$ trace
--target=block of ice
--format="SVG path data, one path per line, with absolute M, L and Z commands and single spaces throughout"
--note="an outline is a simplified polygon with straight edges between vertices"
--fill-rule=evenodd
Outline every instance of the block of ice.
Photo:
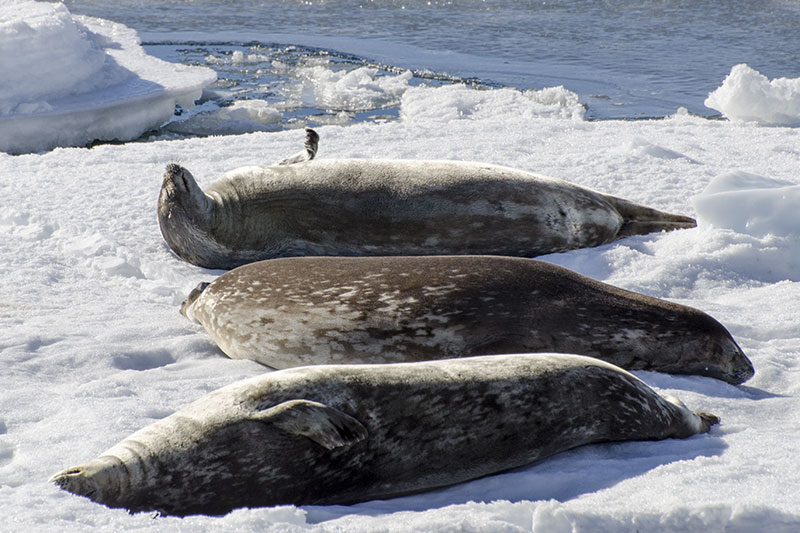
M 797 208 L 800 203 L 800 185 L 786 181 L 760 176 L 740 171 L 736 171 L 715 178 L 701 194 L 691 199 L 697 213 L 700 226 L 707 224 L 714 227 L 731 229 L 737 232 L 757 236 L 764 236 L 768 234 L 780 236 L 800 236 L 800 212 Z
M 705 101 L 706 106 L 721 112 L 729 120 L 750 121 L 765 125 L 800 125 L 800 79 L 778 78 L 771 80 L 745 64 L 740 64 L 733 67 L 721 86 L 711 93 Z
M 169 63 L 146 54 L 135 31 L 123 25 L 105 20 L 72 15 L 63 4 L 44 3 L 24 0 L 0 5 L 0 151 L 18 153 L 47 150 L 57 146 L 81 146 L 96 140 L 131 140 L 171 119 L 176 104 L 190 109 L 202 93 L 202 89 L 216 80 L 215 71 L 202 67 L 192 67 Z

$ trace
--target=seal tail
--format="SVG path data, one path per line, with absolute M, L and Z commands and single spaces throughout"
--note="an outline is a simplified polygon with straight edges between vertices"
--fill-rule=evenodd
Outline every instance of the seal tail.
M 616 197 L 608 195 L 604 195 L 621 216 L 624 222 L 617 235 L 617 239 L 635 235 L 639 235 L 662 231 L 669 231 L 679 229 L 686 229 L 696 227 L 696 220 L 691 217 L 663 212 L 649 207 Z

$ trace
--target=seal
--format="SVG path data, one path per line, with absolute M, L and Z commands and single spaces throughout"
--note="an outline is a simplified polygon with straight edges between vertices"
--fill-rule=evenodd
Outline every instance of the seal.
M 276 166 L 236 168 L 202 191 L 189 171 L 176 163 L 167 165 L 158 202 L 158 218 L 162 236 L 176 254 L 190 263 L 212 269 L 228 269 L 258 260 L 281 257 L 315 255 L 360 256 L 462 254 L 485 254 L 527 257 L 604 244 L 627 236 L 696 226 L 693 218 L 670 214 L 560 180 L 510 168 L 474 162 L 409 160 L 314 159 L 316 140 L 309 141 L 307 133 L 306 145 L 314 146 Z
M 248 264 L 223 274 L 210 284 L 200 284 L 182 304 L 181 313 L 202 325 L 225 354 L 233 358 L 251 359 L 274 368 L 331 363 L 384 363 L 520 352 L 549 352 L 576 353 L 600 358 L 627 369 L 708 376 L 738 384 L 753 376 L 753 366 L 721 323 L 699 310 L 613 287 L 556 265 L 531 259 L 490 256 L 418 256 L 414 257 L 306 257 L 278 259 Z
M 347 504 L 429 490 L 520 467 L 578 446 L 597 442 L 683 438 L 706 431 L 720 420 L 713 415 L 692 412 L 676 398 L 662 396 L 625 370 L 595 359 L 565 354 L 524 354 L 387 365 L 337 365 L 297 368 L 268 373 L 218 389 L 172 415 L 147 426 L 84 465 L 58 473 L 50 480 L 63 489 L 112 507 L 174 515 L 201 514 L 219 515 L 240 507 Z

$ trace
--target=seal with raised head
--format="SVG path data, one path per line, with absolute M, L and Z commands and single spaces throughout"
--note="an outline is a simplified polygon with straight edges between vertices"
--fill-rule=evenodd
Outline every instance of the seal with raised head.
M 315 161 L 317 138 L 307 138 L 307 150 L 277 166 L 236 168 L 202 191 L 189 171 L 177 164 L 167 165 L 158 203 L 158 219 L 163 237 L 176 254 L 191 263 L 212 269 L 229 269 L 255 260 L 304 255 L 372 256 L 380 255 L 486 254 L 527 257 L 604 244 L 626 236 L 696 226 L 693 218 L 670 214 L 563 181 L 512 168 L 480 163 L 452 161 L 342 159 Z
M 418 256 L 414 257 L 307 257 L 278 259 L 248 264 L 223 274 L 210 284 L 201 284 L 185 299 L 180 312 L 202 325 L 225 354 L 233 358 L 251 359 L 275 368 L 328 363 L 383 363 L 519 352 L 551 352 L 576 353 L 600 358 L 629 370 L 647 370 L 712 377 L 739 384 L 753 376 L 753 366 L 724 327 L 712 317 L 696 309 L 613 287 L 552 264 L 531 259 L 490 256 Z
M 516 468 L 578 446 L 597 442 L 683 438 L 706 431 L 719 420 L 714 415 L 692 412 L 675 398 L 662 396 L 625 370 L 592 358 L 558 353 L 482 357 L 391 365 L 336 365 L 298 368 L 269 373 L 229 385 L 140 430 L 86 464 L 58 473 L 50 480 L 62 488 L 108 506 L 176 515 L 226 513 L 234 508 L 295 504 L 346 504 L 425 491 Z

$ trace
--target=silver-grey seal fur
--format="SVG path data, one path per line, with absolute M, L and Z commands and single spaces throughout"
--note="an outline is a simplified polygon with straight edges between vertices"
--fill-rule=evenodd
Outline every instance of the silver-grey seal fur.
M 228 357 L 251 359 L 275 368 L 330 363 L 382 363 L 519 352 L 551 352 L 574 353 L 597 357 L 627 369 L 708 376 L 739 384 L 753 376 L 753 366 L 721 323 L 699 310 L 613 287 L 552 264 L 531 259 L 490 256 L 419 256 L 415 257 L 316 257 L 276 259 L 245 265 L 219 276 L 212 284 L 200 284 L 181 305 L 181 313 L 202 325 Z
M 677 398 L 663 397 L 628 372 L 596 359 L 571 355 L 539 354 L 495 356 L 390 365 L 331 365 L 284 370 L 241 381 L 211 393 L 166 418 L 149 425 L 86 464 L 63 471 L 50 479 L 62 488 L 108 506 L 175 515 L 222 514 L 236 508 L 293 504 L 344 504 L 403 495 L 446 486 L 522 466 L 583 444 L 612 441 L 684 438 L 706 431 L 720 420 L 713 415 L 691 412 Z
M 158 202 L 158 218 L 162 235 L 174 253 L 192 264 L 214 269 L 228 269 L 257 260 L 303 255 L 369 256 L 386 255 L 485 254 L 527 257 L 604 244 L 626 236 L 696 226 L 693 218 L 669 214 L 560 180 L 506 167 L 480 163 L 451 161 L 342 159 L 332 160 L 311 160 L 316 152 L 315 140 L 312 148 L 278 165 L 266 167 L 244 167 L 231 171 L 202 191 L 189 171 L 176 163 L 167 166 Z

